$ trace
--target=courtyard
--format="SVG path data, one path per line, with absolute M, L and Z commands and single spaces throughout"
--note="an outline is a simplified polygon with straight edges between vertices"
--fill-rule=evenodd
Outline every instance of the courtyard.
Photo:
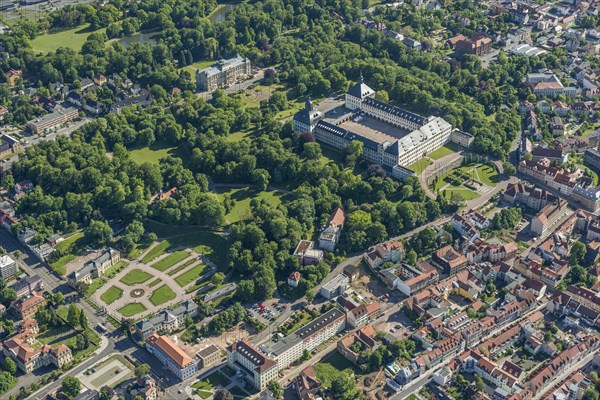
M 436 177 L 430 185 L 431 190 L 436 193 L 441 194 L 448 199 L 457 198 L 466 201 L 475 199 L 493 190 L 499 180 L 499 175 L 494 166 L 477 163 L 470 163 L 455 168 L 443 175 Z
M 114 388 L 126 381 L 134 377 L 133 366 L 120 355 L 113 355 L 78 374 L 77 377 L 84 386 L 91 390 L 95 390 L 99 391 L 103 386 L 107 386 Z

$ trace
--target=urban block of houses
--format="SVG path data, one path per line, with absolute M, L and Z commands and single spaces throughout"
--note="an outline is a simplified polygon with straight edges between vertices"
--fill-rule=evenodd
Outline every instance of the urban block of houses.
M 93 259 L 86 261 L 80 269 L 71 273 L 68 278 L 70 285 L 74 287 L 80 283 L 92 284 L 93 279 L 103 276 L 108 268 L 117 264 L 121 259 L 119 251 L 112 248 L 108 248 L 101 253 L 100 255 Z
M 466 268 L 468 264 L 467 258 L 462 254 L 457 252 L 452 246 L 448 245 L 436 251 L 432 255 L 432 261 L 439 265 L 448 275 L 453 275 Z
M 58 369 L 70 363 L 73 359 L 71 349 L 65 345 L 61 344 L 55 347 L 48 345 L 37 346 L 37 342 L 36 338 L 39 332 L 38 322 L 35 319 L 25 318 L 20 325 L 20 332 L 3 342 L 2 347 L 4 356 L 12 359 L 16 364 L 19 369 L 25 373 L 29 373 L 43 366 L 53 365 Z
M 20 278 L 14 283 L 9 287 L 16 292 L 18 298 L 28 295 L 30 295 L 36 292 L 40 292 L 43 290 L 44 286 L 42 281 L 38 275 L 34 275 L 30 276 L 27 276 Z
M 319 237 L 319 247 L 324 250 L 332 252 L 334 251 L 339 239 L 344 226 L 346 216 L 343 210 L 338 206 L 333 212 L 330 217 L 327 223 L 322 231 Z
M 355 331 L 353 331 L 347 334 L 337 342 L 337 350 L 346 358 L 353 363 L 358 365 L 358 360 L 361 352 L 375 350 L 379 343 L 375 339 L 375 330 L 371 325 L 367 325 Z
M 427 262 L 423 260 L 419 260 L 414 267 L 404 263 L 397 264 L 391 268 L 380 270 L 379 275 L 385 284 L 391 289 L 396 289 L 408 296 L 410 296 L 431 285 L 437 283 L 439 279 L 439 275 L 436 269 Z
M 318 249 L 314 248 L 314 242 L 306 240 L 300 240 L 293 254 L 294 256 L 298 257 L 301 265 L 315 265 L 322 261 L 324 257 L 323 251 Z
M 363 254 L 363 258 L 370 268 L 374 270 L 379 268 L 383 264 L 387 262 L 397 263 L 403 260 L 405 252 L 403 243 L 400 241 L 386 241 L 388 242 L 381 243 L 369 249 L 369 251 Z
M 453 216 L 451 222 L 452 226 L 456 232 L 471 242 L 480 237 L 480 231 L 490 227 L 491 221 L 476 211 L 471 210 L 464 213 L 458 213 Z

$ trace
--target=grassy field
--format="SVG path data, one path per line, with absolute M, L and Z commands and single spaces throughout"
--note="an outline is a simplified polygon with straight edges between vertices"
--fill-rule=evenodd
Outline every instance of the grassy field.
M 145 162 L 157 164 L 160 159 L 170 156 L 177 157 L 182 157 L 183 153 L 183 149 L 180 147 L 175 147 L 168 144 L 158 142 L 148 147 L 143 147 L 135 149 L 131 149 L 129 153 L 132 160 L 139 164 L 145 163 Z
M 121 297 L 123 293 L 123 290 L 116 286 L 111 286 L 107 291 L 103 293 L 100 297 L 106 304 L 110 304 L 112 303 Z
M 129 286 L 145 282 L 153 277 L 151 274 L 139 269 L 133 269 L 120 279 L 121 282 Z
M 156 279 L 151 282 L 150 281 L 149 287 L 153 287 L 157 285 L 163 281 L 159 278 L 156 278 Z
M 472 164 L 473 165 L 463 166 L 459 168 L 459 171 L 481 182 L 490 186 L 495 186 L 498 181 L 499 176 L 497 170 L 493 166 L 478 164 L 480 165 Z
M 146 311 L 146 307 L 143 304 L 139 303 L 130 303 L 119 309 L 117 311 L 125 317 L 127 318 L 132 316 L 143 312 Z
M 31 42 L 33 50 L 43 52 L 51 52 L 56 50 L 61 47 L 67 47 L 77 51 L 81 50 L 84 43 L 87 38 L 93 31 L 89 30 L 89 25 L 87 26 L 81 26 L 73 29 L 50 32 L 37 37 Z M 106 29 L 101 29 L 94 32 L 102 32 Z
M 332 355 L 314 366 L 315 371 L 319 380 L 324 387 L 331 387 L 331 382 L 337 379 L 341 375 L 348 375 L 355 372 L 353 364 L 342 356 L 339 352 L 335 351 Z
M 458 150 L 456 146 L 452 143 L 449 143 L 428 154 L 428 158 L 429 157 L 434 160 L 437 160 L 443 157 L 456 152 Z
M 189 257 L 189 253 L 185 251 L 181 250 L 169 255 L 157 262 L 151 265 L 151 267 L 156 269 L 160 271 L 165 271 L 165 270 Z
M 161 255 L 170 247 L 170 243 L 168 241 L 164 241 L 159 243 L 155 246 L 142 258 L 141 262 L 146 264 L 153 260 L 157 258 Z
M 179 69 L 182 70 L 187 70 L 192 76 L 194 79 L 196 72 L 196 70 L 201 70 L 206 68 L 214 64 L 216 62 L 214 61 L 198 61 L 182 68 Z
M 460 187 L 450 187 L 441 191 L 444 193 L 446 198 L 450 199 L 453 193 L 456 193 L 461 196 L 462 200 L 468 201 L 480 197 L 477 193 L 469 189 Z
M 218 196 L 222 198 L 224 194 L 229 194 L 234 201 L 234 205 L 230 212 L 226 216 L 227 220 L 232 223 L 250 219 L 251 218 L 250 205 L 251 200 L 255 199 L 259 200 L 262 199 L 267 201 L 274 207 L 278 206 L 281 203 L 282 193 L 274 191 L 259 192 L 251 188 L 219 188 L 217 191 Z
M 197 253 L 202 254 L 208 258 L 218 266 L 221 271 L 227 272 L 226 261 L 227 241 L 221 236 L 212 232 L 208 232 L 201 229 L 189 227 L 166 226 L 150 221 L 146 221 L 144 225 L 147 231 L 156 233 L 158 237 L 165 238 L 166 247 L 173 246 L 178 246 L 189 247 Z
M 206 268 L 205 264 L 200 263 L 175 278 L 175 281 L 182 287 L 183 287 L 194 281 L 200 277 Z
M 167 274 L 170 276 L 174 276 L 175 275 L 181 271 L 185 269 L 196 262 L 196 259 L 191 259 L 175 268 L 171 269 Z
M 195 382 L 192 386 L 192 388 L 197 389 L 208 390 L 212 390 L 218 386 L 226 387 L 230 382 L 229 378 L 219 371 L 216 371 L 200 381 Z
M 408 167 L 409 168 L 415 171 L 417 175 L 420 175 L 427 167 L 433 163 L 430 159 L 426 158 L 422 158 L 422 159 L 413 164 Z
M 64 276 L 66 273 L 66 265 L 72 261 L 75 260 L 76 256 L 72 254 L 66 254 L 50 264 L 50 265 L 59 275 Z
M 60 252 L 65 252 L 70 250 L 75 243 L 76 242 L 84 236 L 83 232 L 77 232 L 72 235 L 66 238 L 65 240 L 61 242 L 56 245 L 56 250 Z
M 156 306 L 160 305 L 176 298 L 176 294 L 169 286 L 165 284 L 154 290 L 150 298 L 150 302 Z

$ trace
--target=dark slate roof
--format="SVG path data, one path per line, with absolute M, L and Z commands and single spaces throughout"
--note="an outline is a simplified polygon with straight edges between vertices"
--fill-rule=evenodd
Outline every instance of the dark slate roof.
M 348 141 L 356 140 L 360 141 L 367 147 L 376 151 L 378 147 L 378 143 L 372 140 L 350 131 L 322 120 L 317 123 L 318 128 L 328 132 L 333 133 L 339 136 Z
M 374 93 L 374 90 L 369 87 L 369 86 L 362 82 L 358 82 L 358 83 L 354 85 L 348 89 L 347 93 L 355 97 L 362 98 L 368 94 L 370 94 Z
M 364 100 L 365 104 L 375 107 L 386 112 L 397 116 L 404 119 L 421 125 L 425 125 L 426 118 L 414 113 L 404 110 L 400 108 L 381 101 L 377 100 L 373 98 L 368 98 Z

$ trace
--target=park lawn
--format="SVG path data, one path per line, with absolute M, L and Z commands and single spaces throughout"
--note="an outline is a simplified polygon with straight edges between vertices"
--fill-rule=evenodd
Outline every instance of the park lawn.
M 167 241 L 163 241 L 161 242 L 160 242 L 156 245 L 142 258 L 141 262 L 145 264 L 146 264 L 153 260 L 157 258 L 161 255 L 170 247 L 170 243 Z
M 103 293 L 100 297 L 106 304 L 110 304 L 122 297 L 123 291 L 122 289 L 118 287 L 113 285 L 108 290 Z
M 149 287 L 153 287 L 157 285 L 163 281 L 159 278 L 156 278 L 156 279 L 151 282 L 150 281 Z
M 331 387 L 331 382 L 337 379 L 342 375 L 348 375 L 356 372 L 352 363 L 346 359 L 336 350 L 333 354 L 314 366 L 315 371 L 319 380 L 324 387 Z
M 427 167 L 433 163 L 429 158 L 422 158 L 422 159 L 411 165 L 407 168 L 414 170 L 418 176 L 419 175 L 427 168 Z
M 266 191 L 260 192 L 252 188 L 218 188 L 217 191 L 218 196 L 222 199 L 225 194 L 229 194 L 234 201 L 234 205 L 228 214 L 226 214 L 226 219 L 231 223 L 247 220 L 251 218 L 250 203 L 253 199 L 260 200 L 266 200 L 271 206 L 276 207 L 280 204 L 284 195 L 280 192 L 274 191 Z
M 153 277 L 153 275 L 142 270 L 138 269 L 133 269 L 119 280 L 126 285 L 130 286 L 142 283 L 148 280 Z
M 83 232 L 77 232 L 72 235 L 66 238 L 65 239 L 65 240 L 61 242 L 56 245 L 56 250 L 63 253 L 68 251 L 72 248 L 75 243 L 76 242 L 84 236 Z
M 181 287 L 184 287 L 190 283 L 198 279 L 202 274 L 206 268 L 206 264 L 200 263 L 193 267 L 182 274 L 176 277 L 175 280 Z
M 180 250 L 169 255 L 157 262 L 151 265 L 151 267 L 156 269 L 160 271 L 164 271 L 174 265 L 182 261 L 191 255 L 184 250 Z
M 130 157 L 135 162 L 139 164 L 148 163 L 158 164 L 160 159 L 170 156 L 182 158 L 183 150 L 181 147 L 173 146 L 169 144 L 157 142 L 149 147 L 142 147 L 129 150 Z
M 230 142 L 236 143 L 242 141 L 243 139 L 250 138 L 251 134 L 252 134 L 251 130 L 241 130 L 243 131 L 238 131 L 230 134 L 225 137 L 226 140 Z
M 456 152 L 456 147 L 452 145 L 454 144 L 449 143 L 447 144 L 428 154 L 428 155 L 431 159 L 436 160 L 440 159 L 443 157 Z
M 166 247 L 175 246 L 189 247 L 198 254 L 202 254 L 216 264 L 220 271 L 227 272 L 226 262 L 227 252 L 227 240 L 218 234 L 198 228 L 181 226 L 169 226 L 156 223 L 152 221 L 145 221 L 145 227 L 148 232 L 154 232 L 159 237 L 167 239 L 164 242 Z M 152 259 L 159 257 L 155 255 Z M 153 251 L 151 250 L 147 256 Z
M 207 399 L 213 395 L 213 393 L 209 391 L 206 391 L 198 389 L 197 391 L 196 389 L 196 394 L 199 396 L 203 399 Z
M 184 263 L 172 269 L 167 273 L 169 276 L 173 276 L 185 269 L 196 262 L 196 260 L 192 258 Z
M 158 288 L 153 291 L 149 301 L 156 306 L 157 306 L 172 300 L 176 298 L 176 294 L 168 285 L 164 284 Z
M 95 31 L 89 30 L 89 25 L 85 26 L 80 26 L 72 29 L 49 32 L 35 38 L 31 43 L 33 49 L 44 53 L 56 51 L 59 47 L 66 47 L 74 50 L 79 51 L 90 34 L 94 32 L 104 32 L 105 28 Z
M 481 196 L 480 195 L 473 191 L 469 189 L 460 187 L 450 187 L 448 188 L 443 190 L 442 193 L 444 193 L 446 198 L 450 199 L 453 193 L 456 193 L 460 195 L 464 201 L 472 200 L 477 198 Z
M 130 317 L 134 315 L 138 314 L 147 310 L 145 306 L 143 304 L 139 303 L 130 303 L 119 309 L 117 311 L 125 317 Z
M 50 265 L 59 275 L 64 276 L 66 273 L 66 265 L 72 261 L 75 260 L 76 256 L 72 254 L 66 254 L 50 264 Z
M 229 378 L 219 371 L 215 371 L 215 372 L 206 377 L 202 380 L 197 382 L 192 385 L 192 388 L 199 389 L 208 390 L 212 390 L 218 386 L 226 387 L 230 382 Z
M 88 297 L 90 296 L 103 286 L 107 281 L 107 280 L 111 278 L 129 264 L 125 261 L 119 261 L 118 263 L 108 268 L 107 269 L 102 277 L 97 278 L 93 280 L 91 284 L 89 285 L 86 293 Z
M 499 176 L 497 170 L 493 166 L 485 165 L 479 165 L 476 169 L 476 173 L 480 181 L 490 186 L 495 186 L 498 180 Z

